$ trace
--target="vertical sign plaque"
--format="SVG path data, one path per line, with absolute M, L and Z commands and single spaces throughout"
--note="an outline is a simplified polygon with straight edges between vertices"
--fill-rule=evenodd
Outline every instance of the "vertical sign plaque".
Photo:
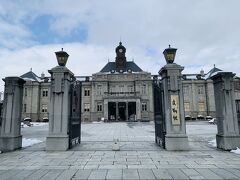
M 172 125 L 180 125 L 180 120 L 179 105 L 179 96 L 177 95 L 171 95 L 171 109 L 172 121 Z

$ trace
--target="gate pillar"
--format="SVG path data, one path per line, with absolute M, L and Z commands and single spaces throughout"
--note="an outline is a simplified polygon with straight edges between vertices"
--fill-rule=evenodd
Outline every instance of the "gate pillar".
M 164 99 L 163 103 L 165 112 L 164 113 L 166 128 L 165 144 L 165 148 L 168 150 L 188 150 L 189 148 L 188 142 L 188 138 L 186 134 L 186 127 L 184 115 L 184 104 L 182 88 L 181 73 L 184 68 L 181 66 L 174 63 L 172 63 L 164 66 L 159 72 L 159 73 L 162 78 L 162 84 L 164 95 Z
M 4 98 L 3 109 L 2 124 L 0 132 L 0 150 L 3 151 L 10 151 L 21 148 L 22 146 L 21 125 L 22 102 L 23 94 L 23 86 L 25 82 L 22 78 L 16 77 L 6 77 L 6 78 L 2 80 L 5 82 L 5 93 Z
M 231 72 L 218 72 L 218 73 L 210 78 L 213 80 L 214 88 L 215 102 L 216 108 L 216 112 L 217 124 L 218 134 L 216 135 L 217 147 L 226 150 L 235 149 L 236 147 L 240 147 L 240 139 L 238 123 L 237 117 L 235 100 L 234 95 L 234 90 L 233 77 L 236 75 Z
M 64 66 L 58 66 L 48 71 L 51 75 L 51 88 L 49 114 L 49 133 L 46 139 L 46 150 L 60 150 L 66 151 L 69 147 L 68 122 L 70 115 L 70 87 L 72 82 L 74 78 L 74 74 L 67 68 Z

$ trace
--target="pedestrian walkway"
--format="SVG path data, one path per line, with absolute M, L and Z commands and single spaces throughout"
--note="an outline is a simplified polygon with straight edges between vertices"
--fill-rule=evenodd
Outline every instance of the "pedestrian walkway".
M 12 152 L 0 154 L 0 179 L 45 179 L 49 180 L 54 179 L 145 179 L 240 179 L 240 155 L 235 154 L 227 151 L 222 151 L 210 146 L 206 140 L 213 138 L 217 126 L 204 123 L 187 123 L 191 130 L 187 129 L 191 147 L 191 151 L 167 151 L 161 148 L 154 143 L 154 129 L 152 123 L 137 123 L 133 124 L 123 123 L 96 124 L 83 124 L 82 144 L 66 152 L 47 152 L 43 149 L 39 149 L 38 147 L 44 148 L 44 143 L 28 148 Z M 113 140 L 117 139 L 120 146 L 120 151 L 112 151 Z M 94 137 L 99 134 L 98 138 Z

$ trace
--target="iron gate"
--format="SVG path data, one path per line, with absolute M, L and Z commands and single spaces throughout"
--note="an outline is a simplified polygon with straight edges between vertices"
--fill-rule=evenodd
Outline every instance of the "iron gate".
M 162 85 L 160 81 L 159 79 L 158 81 L 158 76 L 155 76 L 153 81 L 154 95 L 154 112 L 155 130 L 155 141 L 157 144 L 165 149 L 165 141 L 166 129 L 165 125 L 164 108 L 164 102 L 163 104 L 164 99 Z
M 4 103 L 0 102 L 0 128 L 2 123 L 3 107 L 3 104 Z M 1 98 L 0 100 L 1 102 Z
M 80 81 L 76 81 L 71 85 L 70 90 L 70 109 L 69 126 L 69 148 L 72 148 L 74 145 L 79 144 L 80 144 L 81 140 L 81 83 Z

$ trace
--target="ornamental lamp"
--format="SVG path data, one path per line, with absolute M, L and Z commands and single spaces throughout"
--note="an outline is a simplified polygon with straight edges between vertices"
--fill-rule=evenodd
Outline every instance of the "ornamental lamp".
M 57 52 L 55 52 L 59 66 L 65 66 L 67 62 L 69 56 L 68 53 L 67 54 L 64 50 L 63 52 L 63 47 L 62 50 Z
M 170 44 L 169 47 L 170 48 L 165 49 L 163 52 L 165 59 L 167 63 L 168 64 L 172 64 L 174 61 L 177 49 L 175 48 L 171 48 Z

